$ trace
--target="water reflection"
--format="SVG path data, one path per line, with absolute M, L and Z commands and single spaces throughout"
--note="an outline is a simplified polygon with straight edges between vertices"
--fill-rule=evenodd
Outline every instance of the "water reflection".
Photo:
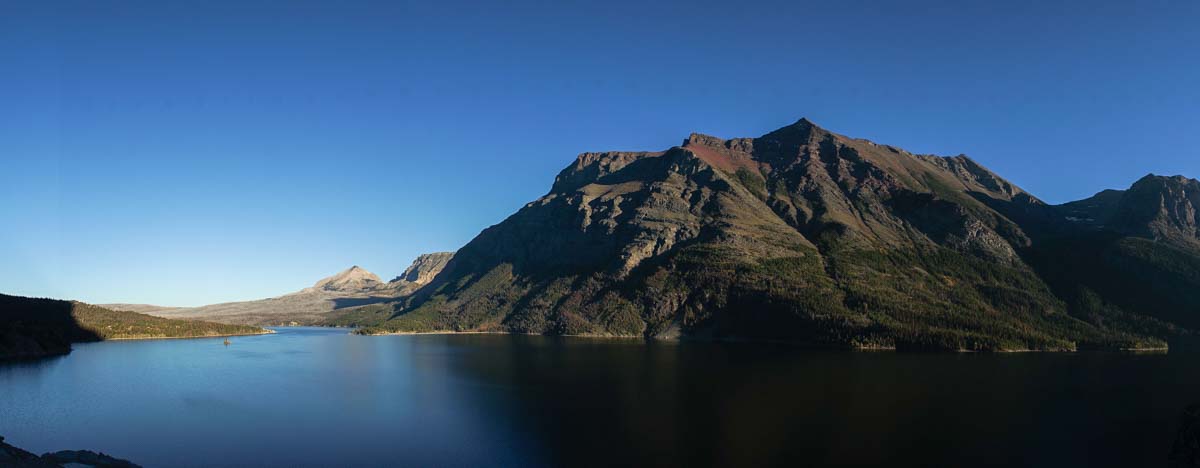
M 598 340 L 492 335 L 354 337 L 342 330 L 289 328 L 276 335 L 239 338 L 226 348 L 217 340 L 176 340 L 88 344 L 64 358 L 0 367 L 0 436 L 37 452 L 70 448 L 102 450 L 152 466 L 438 466 L 687 465 L 811 466 L 885 464 L 940 466 L 1141 466 L 1162 464 L 1171 445 L 1180 408 L 1200 399 L 1200 370 L 1194 354 L 1151 355 L 1091 354 L 964 355 L 822 352 L 778 346 Z

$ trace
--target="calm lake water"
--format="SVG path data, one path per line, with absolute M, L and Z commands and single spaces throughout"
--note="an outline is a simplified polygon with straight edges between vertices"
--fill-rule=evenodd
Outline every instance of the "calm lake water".
M 1200 354 L 1186 352 L 1152 355 L 1110 353 L 983 355 L 827 352 L 766 345 L 622 341 L 488 335 L 358 337 L 337 329 L 281 328 L 277 335 L 233 338 L 229 347 L 219 339 L 141 341 L 80 344 L 70 356 L 0 367 L 0 434 L 15 445 L 37 452 L 66 449 L 96 449 L 152 467 L 197 466 L 398 466 L 728 465 L 1119 466 L 1164 466 L 1181 409 L 1200 400 Z

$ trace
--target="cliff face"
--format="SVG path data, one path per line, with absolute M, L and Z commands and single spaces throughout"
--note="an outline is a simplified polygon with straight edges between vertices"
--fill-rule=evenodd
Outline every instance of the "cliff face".
M 438 274 L 443 270 L 445 266 L 454 255 L 454 252 L 440 252 L 436 253 L 426 254 L 421 255 L 399 276 L 389 283 L 409 283 L 417 285 L 423 285 L 429 283 Z
M 1126 234 L 1169 242 L 1188 248 L 1200 249 L 1200 231 L 1198 227 L 1197 208 L 1200 208 L 1200 181 L 1179 176 L 1167 177 L 1150 175 L 1140 180 L 1124 193 L 1117 205 L 1109 223 L 1110 227 Z
M 1141 334 L 1116 331 L 1074 317 L 1021 254 L 1031 249 L 1038 226 L 1016 222 L 1015 212 L 1051 217 L 1054 209 L 965 156 L 943 157 L 913 154 L 893 147 L 833 134 L 804 119 L 757 138 L 722 139 L 694 133 L 679 146 L 658 152 L 583 153 L 557 176 L 549 193 L 479 235 L 456 254 L 430 284 L 380 317 L 387 319 L 366 331 L 490 330 L 535 333 L 776 339 L 833 345 L 966 349 L 1072 349 L 1079 346 L 1133 346 L 1154 340 Z
M 1189 249 L 1200 249 L 1200 220 L 1197 215 L 1197 210 L 1200 206 L 1200 181 L 1180 176 L 1163 176 L 1149 175 L 1135 182 L 1128 190 L 1107 190 L 1087 199 L 1062 205 L 1058 207 L 1065 220 L 1078 226 L 1109 231 L 1135 237 L 1151 239 Z

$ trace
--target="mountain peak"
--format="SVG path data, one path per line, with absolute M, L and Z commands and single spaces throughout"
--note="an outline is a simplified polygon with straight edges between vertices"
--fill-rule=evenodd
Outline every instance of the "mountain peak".
M 340 291 L 365 289 L 382 282 L 378 276 L 356 265 L 347 269 L 332 276 L 319 280 L 312 288 L 318 290 Z
M 1172 176 L 1163 176 L 1149 174 L 1133 184 L 1129 190 L 1124 192 L 1116 205 L 1110 228 L 1127 234 L 1159 240 L 1171 241 L 1176 244 L 1200 249 L 1200 181 L 1180 175 Z
M 783 142 L 804 142 L 822 139 L 826 135 L 833 134 L 806 118 L 801 118 L 793 124 L 780 128 L 760 137 L 761 139 L 778 141 Z
M 1194 188 L 1200 185 L 1200 181 L 1181 175 L 1167 176 L 1150 173 L 1137 181 L 1131 186 L 1130 190 L 1135 191 L 1152 190 L 1150 191 L 1181 189 Z

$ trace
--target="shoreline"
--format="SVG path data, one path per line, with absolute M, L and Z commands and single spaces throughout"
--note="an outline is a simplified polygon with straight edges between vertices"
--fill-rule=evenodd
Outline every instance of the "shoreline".
M 102 339 L 94 342 L 120 341 L 135 341 L 158 340 L 193 339 L 218 338 L 223 338 L 243 336 L 258 336 L 276 334 L 276 331 L 264 328 L 265 332 L 228 334 L 207 335 L 193 336 L 167 337 L 126 337 Z
M 782 345 L 833 351 L 912 353 L 949 354 L 1017 354 L 1036 353 L 1071 354 L 1094 353 L 1129 353 L 1133 354 L 1144 353 L 1150 354 L 1169 353 L 1169 347 L 1096 349 L 1012 349 L 990 350 L 951 349 L 943 350 L 899 350 L 894 346 L 833 346 L 777 340 L 759 340 L 732 338 L 701 338 L 681 336 L 667 337 L 655 337 L 577 334 L 573 335 L 548 335 L 537 333 L 528 333 L 493 331 L 462 331 L 441 330 L 422 332 L 409 332 L 403 331 L 365 334 L 351 333 L 360 336 L 458 335 L 508 335 L 535 336 L 616 340 L 658 341 L 680 343 L 691 342 L 762 344 Z

